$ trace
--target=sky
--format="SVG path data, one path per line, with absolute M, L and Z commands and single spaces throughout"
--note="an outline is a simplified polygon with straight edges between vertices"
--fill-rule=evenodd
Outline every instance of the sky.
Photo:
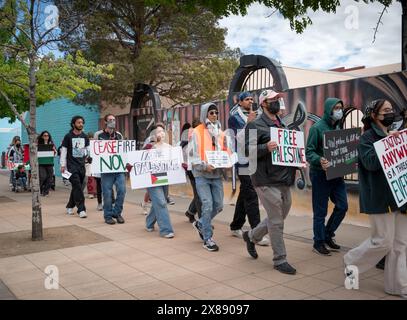
M 343 66 L 347 68 L 364 65 L 370 67 L 401 62 L 401 3 L 394 1 L 384 14 L 374 43 L 372 43 L 376 25 L 384 6 L 377 3 L 367 4 L 350 0 L 343 0 L 335 13 L 330 14 L 320 11 L 308 13 L 313 23 L 301 34 L 297 34 L 290 29 L 289 22 L 277 12 L 268 17 L 274 10 L 256 3 L 250 7 L 246 16 L 230 16 L 220 20 L 220 26 L 227 29 L 226 44 L 232 48 L 240 48 L 244 54 L 259 54 L 278 60 L 285 66 L 312 69 L 325 70 Z

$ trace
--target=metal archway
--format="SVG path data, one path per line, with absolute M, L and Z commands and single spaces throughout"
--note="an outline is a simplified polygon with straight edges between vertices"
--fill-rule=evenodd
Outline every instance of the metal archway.
M 140 83 L 135 87 L 131 104 L 130 119 L 130 127 L 133 135 L 133 139 L 137 141 L 137 148 L 140 149 L 148 136 L 154 123 L 160 121 L 160 116 L 157 110 L 161 108 L 161 103 L 159 95 L 155 87 L 145 84 Z
M 285 73 L 280 63 L 273 59 L 271 59 L 261 55 L 245 55 L 240 58 L 240 64 L 231 82 L 229 89 L 228 102 L 230 106 L 233 106 L 234 104 L 233 98 L 236 93 L 245 90 L 245 85 L 250 76 L 256 71 L 263 69 L 267 69 L 271 75 L 272 80 L 273 84 L 272 86 L 274 90 L 281 92 L 288 90 L 288 84 Z M 264 89 L 271 86 L 266 84 Z

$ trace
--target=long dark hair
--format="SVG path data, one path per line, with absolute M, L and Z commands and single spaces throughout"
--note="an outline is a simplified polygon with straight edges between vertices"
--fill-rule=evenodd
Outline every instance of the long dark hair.
M 38 144 L 43 144 L 45 143 L 44 140 L 43 136 L 46 132 L 49 136 L 49 138 L 48 143 L 50 144 L 54 144 L 53 140 L 52 139 L 51 135 L 48 131 L 44 130 L 46 131 L 42 131 L 38 137 Z
M 372 127 L 371 125 L 374 121 L 372 117 L 372 113 L 373 114 L 377 115 L 380 109 L 384 104 L 387 100 L 385 99 L 378 99 L 373 101 L 366 107 L 364 115 L 362 119 L 362 123 L 364 124 L 363 130 L 364 132 Z

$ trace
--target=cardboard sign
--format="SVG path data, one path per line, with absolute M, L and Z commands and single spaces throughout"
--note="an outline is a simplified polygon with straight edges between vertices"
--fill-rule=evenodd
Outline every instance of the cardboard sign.
M 399 138 L 392 135 L 386 137 L 381 140 L 374 143 L 374 146 L 385 175 L 387 179 L 394 198 L 399 208 L 407 202 L 407 129 L 405 129 L 400 132 Z
M 304 133 L 300 131 L 284 129 L 282 128 L 271 127 L 270 129 L 271 141 L 277 142 L 278 148 L 272 151 L 272 163 L 275 165 L 287 166 L 300 167 L 305 167 L 306 165 Z
M 340 177 L 356 172 L 357 168 L 358 151 L 357 149 L 361 134 L 361 128 L 351 128 L 353 129 L 340 130 L 336 130 L 325 132 L 323 137 L 324 145 L 323 143 L 324 157 L 330 162 L 330 166 L 326 170 L 327 180 L 329 180 Z
M 185 171 L 182 166 L 183 159 L 181 147 L 167 147 L 169 148 L 143 150 L 139 151 L 133 151 L 127 154 L 127 161 L 132 167 L 130 172 L 131 186 L 132 189 L 137 189 L 182 183 L 186 183 Z
M 90 151 L 92 159 L 91 170 L 91 174 L 107 173 L 122 172 L 126 172 L 127 156 L 128 153 L 136 150 L 137 142 L 134 140 L 90 140 Z
M 230 156 L 227 151 L 205 151 L 206 156 L 208 164 L 212 165 L 215 168 L 231 168 L 236 161 L 234 155 Z

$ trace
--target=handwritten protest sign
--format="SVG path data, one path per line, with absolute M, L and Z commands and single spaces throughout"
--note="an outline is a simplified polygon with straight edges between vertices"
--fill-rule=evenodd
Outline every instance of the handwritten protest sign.
M 127 161 L 132 167 L 130 173 L 131 185 L 132 189 L 139 189 L 143 188 L 175 184 L 186 183 L 185 171 L 182 166 L 183 157 L 181 147 L 167 147 L 169 148 L 142 150 L 140 151 L 133 151 L 128 154 Z
M 392 135 L 386 137 L 381 140 L 374 143 L 374 146 L 380 162 L 383 169 L 393 195 L 396 202 L 399 208 L 407 202 L 407 129 L 400 131 L 399 138 Z
M 237 162 L 237 160 L 235 154 L 229 155 L 230 154 L 226 151 L 205 151 L 206 156 L 208 163 L 209 164 L 213 166 L 215 168 L 228 168 L 232 167 L 233 164 Z
M 272 163 L 275 165 L 287 166 L 300 167 L 305 167 L 306 165 L 304 135 L 304 133 L 300 131 L 291 130 L 280 128 L 270 127 L 271 141 L 277 142 L 278 148 L 272 152 Z
M 126 172 L 127 155 L 128 153 L 136 150 L 137 142 L 134 140 L 90 140 L 90 151 L 92 159 L 91 170 L 92 174 L 122 172 Z
M 361 128 L 351 128 L 353 129 L 327 131 L 324 134 L 323 140 L 324 142 L 323 146 L 324 156 L 330 163 L 330 165 L 327 169 L 326 175 L 328 180 L 347 175 L 357 171 L 357 165 L 358 153 L 357 149 L 361 134 Z

